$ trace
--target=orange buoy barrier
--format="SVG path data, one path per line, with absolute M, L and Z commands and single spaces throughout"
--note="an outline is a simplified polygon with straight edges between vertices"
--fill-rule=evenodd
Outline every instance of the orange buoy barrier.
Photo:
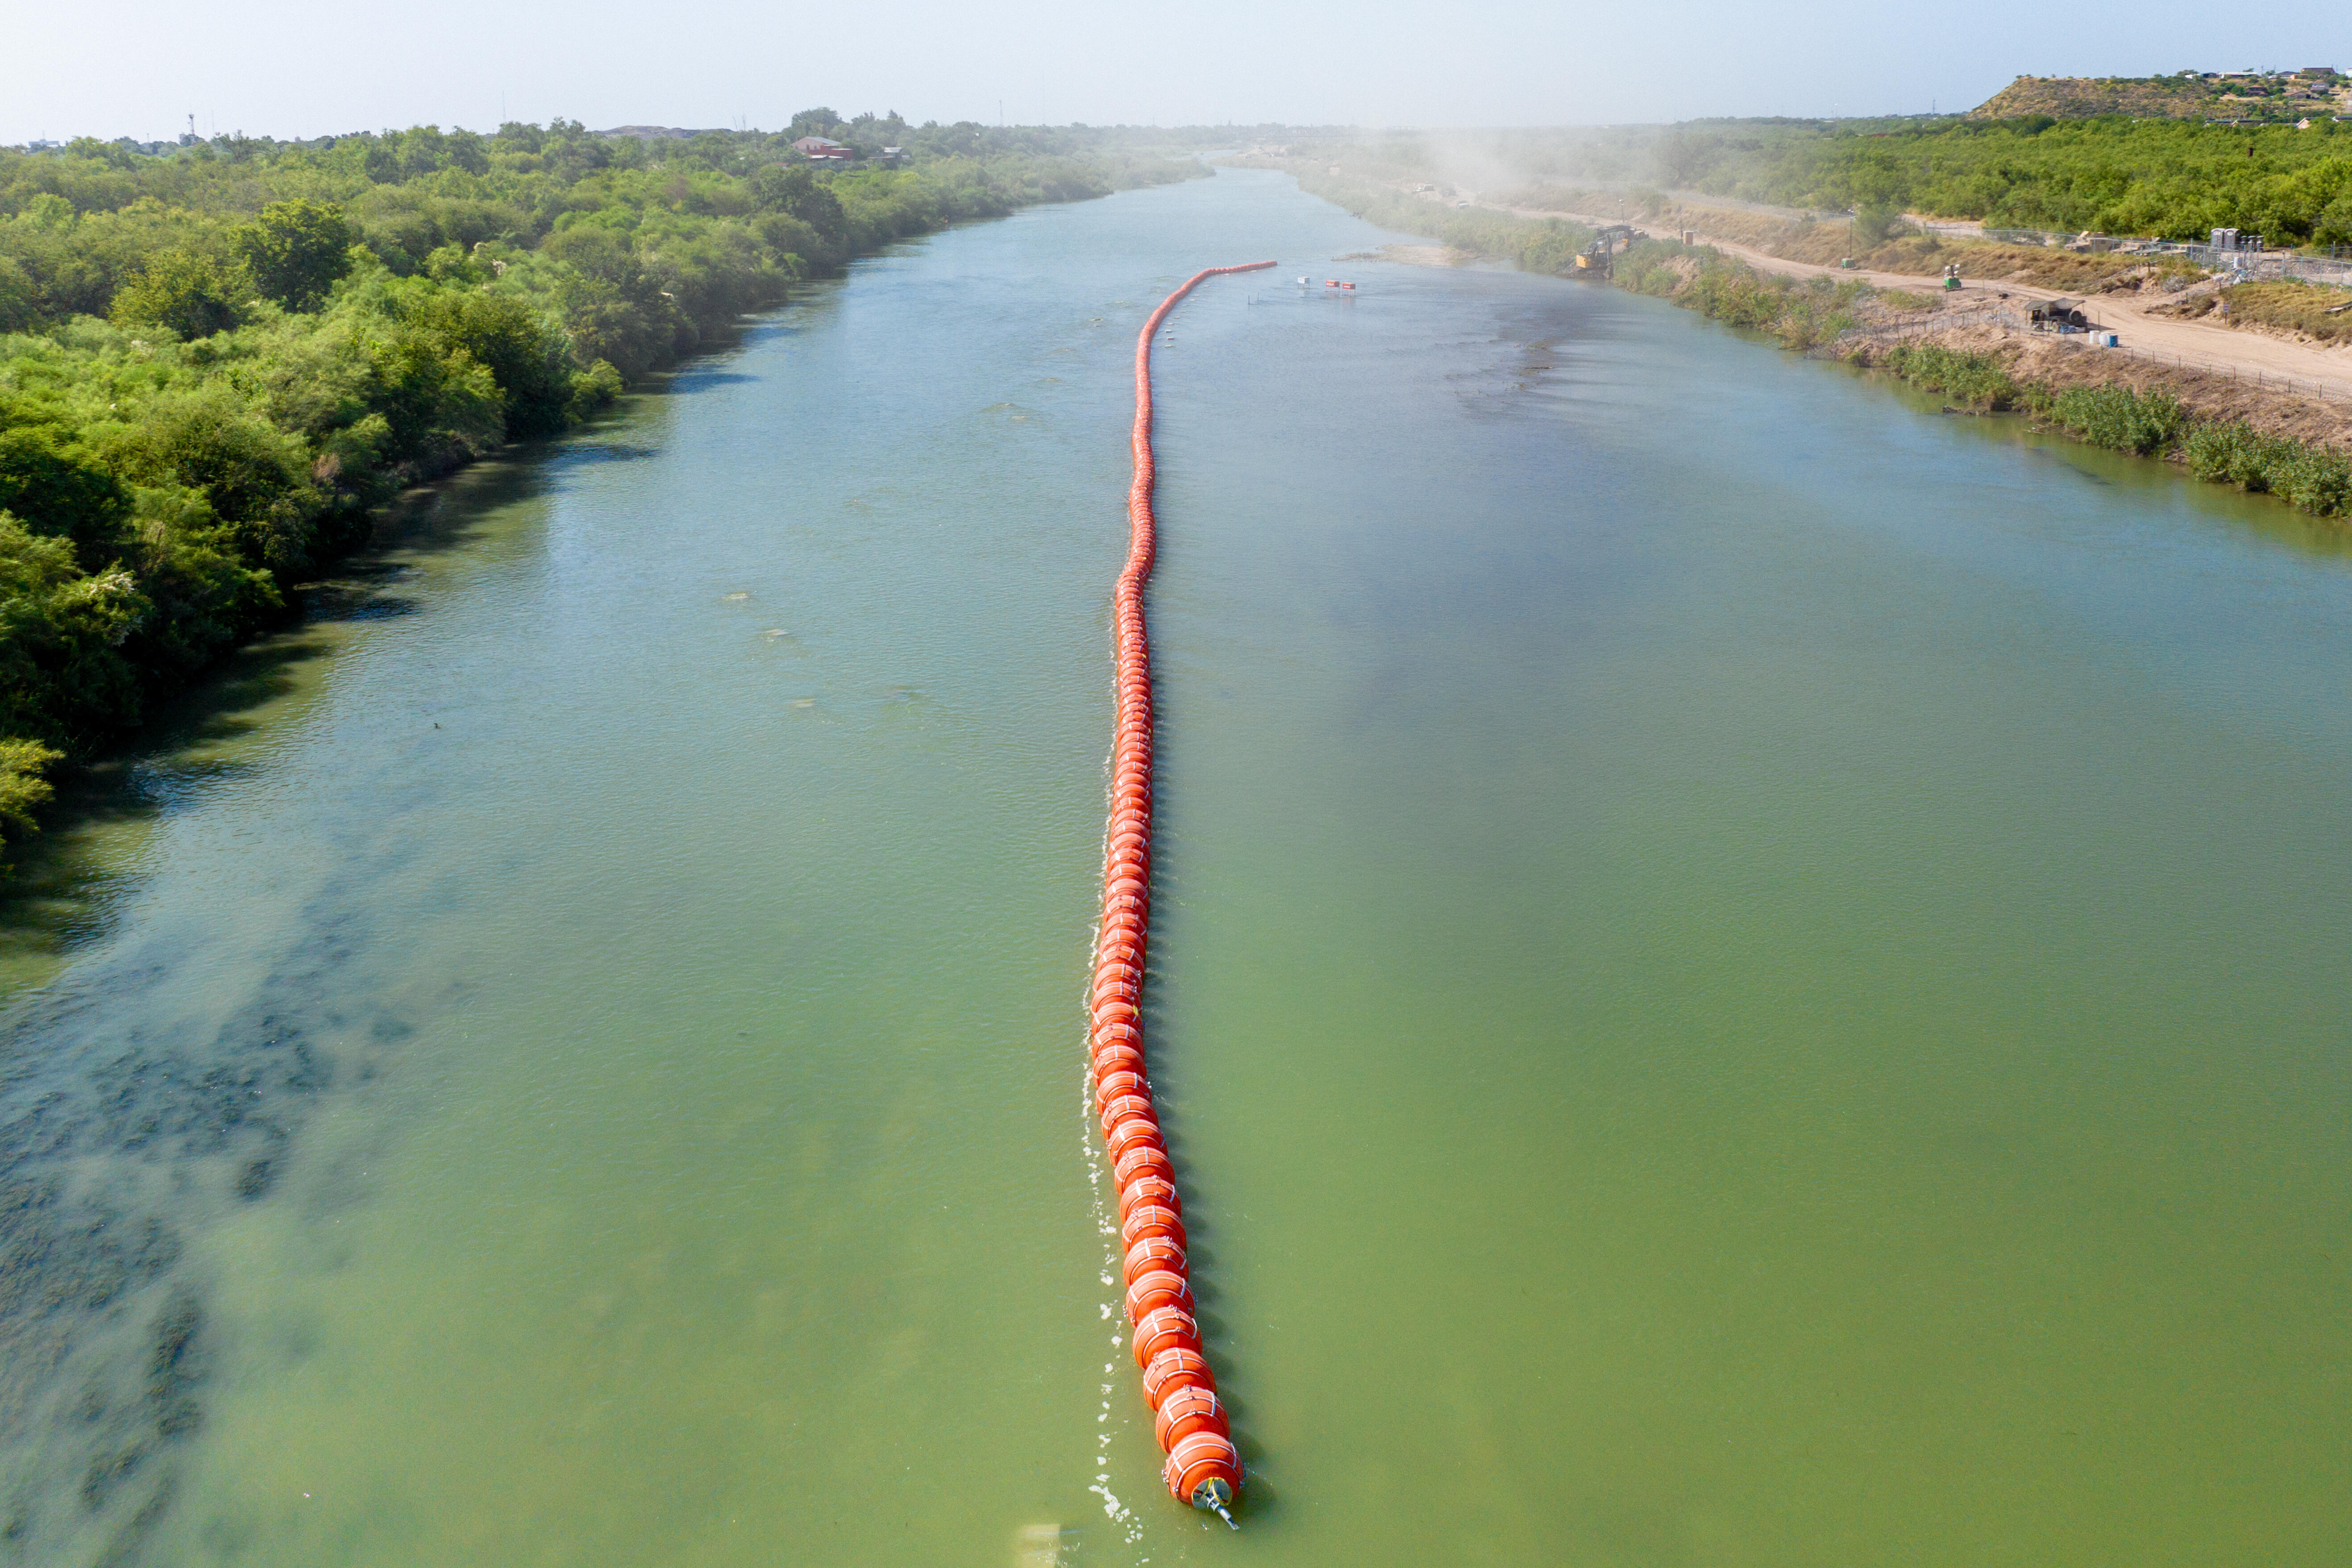
M 1165 299 L 1144 324 L 1135 351 L 1136 410 L 1131 440 L 1135 472 L 1129 494 L 1130 549 L 1115 591 L 1116 711 L 1111 815 L 1106 835 L 1102 917 L 1089 994 L 1091 1100 L 1112 1161 L 1124 1258 L 1125 1309 L 1158 1442 L 1169 1457 L 1162 1476 L 1175 1498 L 1234 1521 L 1229 1508 L 1242 1489 L 1243 1471 L 1201 1342 L 1189 1274 L 1181 1206 L 1148 1081 L 1139 1006 L 1149 928 L 1153 718 L 1150 656 L 1141 595 L 1155 558 L 1150 347 L 1162 322 L 1185 296 L 1207 279 L 1273 267 L 1266 261 L 1201 270 Z

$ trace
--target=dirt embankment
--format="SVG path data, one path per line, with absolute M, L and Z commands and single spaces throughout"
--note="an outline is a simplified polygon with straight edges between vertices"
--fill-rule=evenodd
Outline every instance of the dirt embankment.
M 2230 291 L 2246 300 L 2223 312 L 2207 298 L 2230 287 L 2169 258 L 2001 244 L 1959 234 L 1900 232 L 1864 247 L 1848 220 L 1718 207 L 1632 191 L 1576 190 L 1563 181 L 1472 188 L 1370 159 L 1331 153 L 1304 161 L 1285 150 L 1259 149 L 1233 162 L 1322 176 L 1328 170 L 1432 210 L 1428 233 L 1443 227 L 1438 216 L 1469 217 L 1480 209 L 1531 219 L 1563 219 L 1598 227 L 1629 220 L 1660 237 L 1683 233 L 1771 275 L 1864 282 L 1882 289 L 1933 291 L 1949 306 L 2015 305 L 2063 297 L 2084 300 L 2094 321 L 2122 335 L 2121 355 L 2137 362 L 2151 359 L 2222 387 L 2241 386 L 2249 410 L 2284 395 L 2352 403 L 2352 310 L 2326 315 L 2344 292 L 2302 285 L 2240 285 Z M 1957 263 L 1962 288 L 1946 293 L 1941 274 Z M 2302 384 L 2286 391 L 2271 391 L 2265 384 L 2284 379 Z
M 2016 283 L 2079 295 L 2136 286 L 2141 279 L 2178 279 L 2182 288 L 2201 275 L 2186 262 L 2154 260 L 2127 253 L 2084 253 L 1927 232 L 1905 231 L 1875 238 L 1858 233 L 1853 220 L 1842 216 L 1806 220 L 1670 201 L 1633 219 L 1647 227 L 1672 233 L 1686 229 L 1711 242 L 1729 242 L 1776 258 L 1832 268 L 1851 258 L 1857 270 L 1902 274 L 1929 279 L 1939 279 L 1947 266 L 1958 265 L 1967 279 Z
M 2289 390 L 2252 384 L 2236 375 L 2167 364 L 2135 356 L 2074 345 L 2074 342 L 1993 324 L 1971 324 L 1914 335 L 1903 340 L 1906 347 L 1928 342 L 1960 353 L 1985 355 L 2000 363 L 2013 381 L 2057 391 L 2086 386 L 2124 386 L 2139 393 L 2162 392 L 2175 398 L 2195 420 L 2243 423 L 2262 435 L 2287 438 L 2324 449 L 2352 454 L 2352 402 L 2320 401 Z M 1866 365 L 1884 356 L 1894 344 L 1863 342 L 1839 356 Z
M 2155 357 L 2230 377 L 2288 379 L 2303 383 L 2303 394 L 2352 401 L 2352 339 L 2321 339 L 2294 325 L 2267 321 L 2252 311 L 2175 311 L 2167 307 L 2194 306 L 2199 294 L 2261 289 L 2282 289 L 2307 317 L 2315 296 L 2326 296 L 2319 308 L 2340 302 L 2342 291 L 2303 285 L 2229 285 L 2125 255 L 2088 256 L 2036 247 L 1944 244 L 1932 252 L 1906 238 L 1859 258 L 1855 268 L 1780 255 L 1734 237 L 1748 215 L 1717 215 L 1706 209 L 1671 208 L 1643 225 L 1655 232 L 1675 232 L 1675 216 L 1700 240 L 1766 271 L 1795 276 L 1827 274 L 1891 289 L 1938 289 L 1939 278 L 1922 275 L 1917 257 L 1958 261 L 1964 286 L 1946 297 L 1956 305 L 2072 297 L 2086 300 L 2095 321 L 2121 332 L 2126 357 Z M 2004 275 L 1977 269 L 2000 265 L 2012 255 L 2021 261 Z M 1530 216 L 1581 216 L 1518 208 Z
M 2099 321 L 2129 333 L 2126 350 L 2165 355 L 2218 370 L 2305 379 L 2336 395 L 2352 396 L 2352 327 L 2351 298 L 2344 290 L 2300 283 L 2229 284 L 2174 258 L 2005 244 L 1947 233 L 1906 232 L 1866 244 L 1847 217 L 1796 218 L 1669 200 L 1626 209 L 1645 230 L 1669 236 L 1686 233 L 1767 270 L 1790 274 L 1826 270 L 1885 287 L 1937 288 L 1947 265 L 1958 267 L 1963 297 L 2008 294 L 2043 299 L 2063 296 L 2089 300 Z M 1566 216 L 1593 225 L 1618 221 L 1619 195 L 1539 185 L 1482 200 L 1524 216 Z M 2229 309 L 2217 307 L 2215 294 L 2230 298 Z
M 2288 281 L 2270 281 L 2225 286 L 2216 280 L 2212 286 L 2188 292 L 2154 313 L 2182 320 L 2203 320 L 2241 331 L 2252 331 L 2316 347 L 2335 347 L 2352 343 L 2352 294 L 2343 289 Z

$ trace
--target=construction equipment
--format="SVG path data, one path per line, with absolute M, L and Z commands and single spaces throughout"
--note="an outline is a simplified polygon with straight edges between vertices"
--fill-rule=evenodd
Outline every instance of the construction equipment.
M 2062 298 L 2031 304 L 2028 314 L 2030 326 L 2035 331 L 2055 331 L 2063 334 L 2089 331 L 2093 324 L 2085 312 L 2074 300 Z
M 1574 267 L 1579 273 L 1606 278 L 1611 274 L 1614 258 L 1643 235 L 1630 225 L 1619 224 L 1601 228 L 1592 242 L 1575 257 Z

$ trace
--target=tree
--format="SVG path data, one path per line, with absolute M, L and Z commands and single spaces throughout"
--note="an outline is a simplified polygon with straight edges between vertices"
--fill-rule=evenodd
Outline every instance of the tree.
M 0 730 L 56 743 L 76 744 L 135 721 L 141 705 L 139 676 L 123 653 L 123 645 L 147 618 L 151 608 L 130 572 L 117 567 L 90 576 L 76 572 L 69 544 L 30 532 L 5 511 L 0 511 Z M 37 763 L 31 752 L 17 752 L 17 760 Z M 37 790 L 26 805 L 38 804 Z
M 11 832 L 25 833 L 38 831 L 33 813 L 54 796 L 54 788 L 42 775 L 45 769 L 62 759 L 63 753 L 38 742 L 23 738 L 0 739 L 0 820 Z
M 823 237 L 833 237 L 842 234 L 845 223 L 840 200 L 819 182 L 806 166 L 768 165 L 754 173 L 750 183 L 753 198 L 763 211 L 782 212 L 807 224 Z
M 120 470 L 138 484 L 183 486 L 200 492 L 247 562 L 291 576 L 308 566 L 315 517 L 323 498 L 310 481 L 311 457 L 300 437 L 278 429 L 227 386 L 215 384 L 197 390 L 163 395 L 109 449 Z
M 157 252 L 147 260 L 142 270 L 115 294 L 111 315 L 125 325 L 154 325 L 168 329 L 184 340 L 199 339 L 236 327 L 245 318 L 240 301 L 251 296 L 253 281 L 241 264 L 227 263 L 185 247 Z
M 800 111 L 793 115 L 785 133 L 788 138 L 793 140 L 811 135 L 833 137 L 835 132 L 843 129 L 839 115 L 830 108 L 819 107 Z
M 570 353 L 563 337 L 542 322 L 526 301 L 511 294 L 442 289 L 420 294 L 409 318 L 438 337 L 445 345 L 462 350 L 475 362 L 488 368 L 503 395 L 504 428 L 509 438 L 551 435 L 566 424 L 572 390 Z
M 239 254 L 260 292 L 291 310 L 307 311 L 319 308 L 331 285 L 349 271 L 352 232 L 341 206 L 297 199 L 268 204 L 256 221 L 236 229 L 234 238 Z
M 133 498 L 120 479 L 84 453 L 60 442 L 51 426 L 22 425 L 0 432 L 0 511 L 14 512 L 31 534 L 71 542 L 76 558 L 86 569 L 98 570 L 118 557 L 129 544 Z
M 0 255 L 0 333 L 28 331 L 37 323 L 41 311 L 40 290 L 32 279 L 16 260 Z

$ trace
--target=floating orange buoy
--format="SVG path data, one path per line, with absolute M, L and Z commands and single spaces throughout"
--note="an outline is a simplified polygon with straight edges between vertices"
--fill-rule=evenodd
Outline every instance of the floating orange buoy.
M 1177 1391 L 1185 1387 L 1213 1388 L 1213 1381 L 1205 1360 L 1196 1352 L 1180 1346 L 1164 1350 L 1150 1359 L 1142 1376 L 1147 1399 L 1156 1410 Z
M 1164 1237 L 1181 1247 L 1186 1244 L 1187 1237 L 1180 1216 L 1174 1210 L 1157 1205 L 1145 1205 L 1131 1209 L 1123 1215 L 1121 1222 L 1121 1237 L 1123 1246 L 1131 1247 L 1139 1242 L 1153 1237 Z
M 1107 1107 L 1112 1099 L 1124 1095 L 1142 1095 L 1148 1091 L 1145 1081 L 1139 1073 L 1129 1070 L 1102 1071 L 1102 1063 L 1097 1062 L 1097 1075 L 1095 1090 L 1096 1102 L 1098 1108 Z
M 1152 1107 L 1148 1097 L 1139 1094 L 1127 1094 L 1118 1098 L 1103 1108 L 1100 1120 L 1106 1129 L 1115 1127 L 1118 1121 L 1129 1116 L 1150 1118 Z
M 1129 1286 L 1125 1300 L 1126 1314 L 1130 1323 L 1139 1323 L 1156 1311 L 1171 1306 L 1191 1314 L 1195 1304 L 1188 1282 L 1183 1276 L 1165 1270 L 1153 1270 L 1146 1272 Z
M 1155 1414 L 1155 1435 L 1164 1450 L 1171 1450 L 1183 1439 L 1198 1432 L 1209 1432 L 1220 1437 L 1229 1437 L 1228 1422 L 1214 1393 L 1203 1385 L 1191 1384 L 1171 1391 L 1161 1402 Z
M 1150 1144 L 1138 1144 L 1114 1163 L 1114 1180 L 1123 1185 L 1143 1175 L 1156 1175 L 1173 1182 L 1172 1163 L 1163 1149 Z
M 1136 1176 L 1118 1194 L 1118 1208 L 1122 1221 L 1137 1207 L 1150 1205 L 1165 1207 L 1181 1215 L 1181 1203 L 1173 1184 L 1164 1178 L 1149 1174 Z
M 1152 689 L 1141 592 L 1153 561 L 1150 347 L 1160 326 L 1179 301 L 1207 278 L 1271 267 L 1271 261 L 1202 270 L 1165 299 L 1144 324 L 1136 349 L 1136 414 L 1131 437 L 1130 547 L 1114 594 L 1117 664 L 1111 816 L 1105 839 L 1102 916 L 1089 994 L 1091 1099 L 1113 1163 L 1133 1351 L 1155 1418 L 1155 1436 L 1170 1457 L 1162 1476 L 1176 1498 L 1226 1518 L 1244 1479 L 1193 1317 L 1181 1204 L 1147 1078 L 1139 1009 L 1149 928 L 1151 816 Z
M 1164 1149 L 1164 1141 L 1156 1121 L 1143 1116 L 1132 1116 L 1115 1123 L 1105 1142 L 1115 1161 L 1135 1147 L 1143 1146 Z
M 1165 1237 L 1156 1236 L 1144 1238 L 1127 1249 L 1123 1260 L 1123 1268 L 1126 1280 L 1130 1285 L 1144 1273 L 1162 1269 L 1181 1274 L 1189 1274 L 1189 1268 L 1183 1247 Z
M 1120 1072 L 1140 1073 L 1143 1063 L 1140 1052 L 1131 1046 L 1121 1043 L 1101 1048 L 1093 1053 L 1094 1066 L 1098 1076 Z
M 1235 1495 L 1241 1470 L 1238 1453 L 1228 1437 L 1213 1432 L 1198 1431 L 1179 1440 L 1171 1450 L 1162 1475 L 1172 1494 L 1198 1507 L 1223 1514 Z
M 1178 1307 L 1163 1306 L 1146 1315 L 1135 1327 L 1133 1354 L 1139 1367 L 1148 1366 L 1151 1357 L 1168 1349 L 1181 1348 L 1199 1353 L 1200 1344 L 1196 1322 L 1190 1313 Z

